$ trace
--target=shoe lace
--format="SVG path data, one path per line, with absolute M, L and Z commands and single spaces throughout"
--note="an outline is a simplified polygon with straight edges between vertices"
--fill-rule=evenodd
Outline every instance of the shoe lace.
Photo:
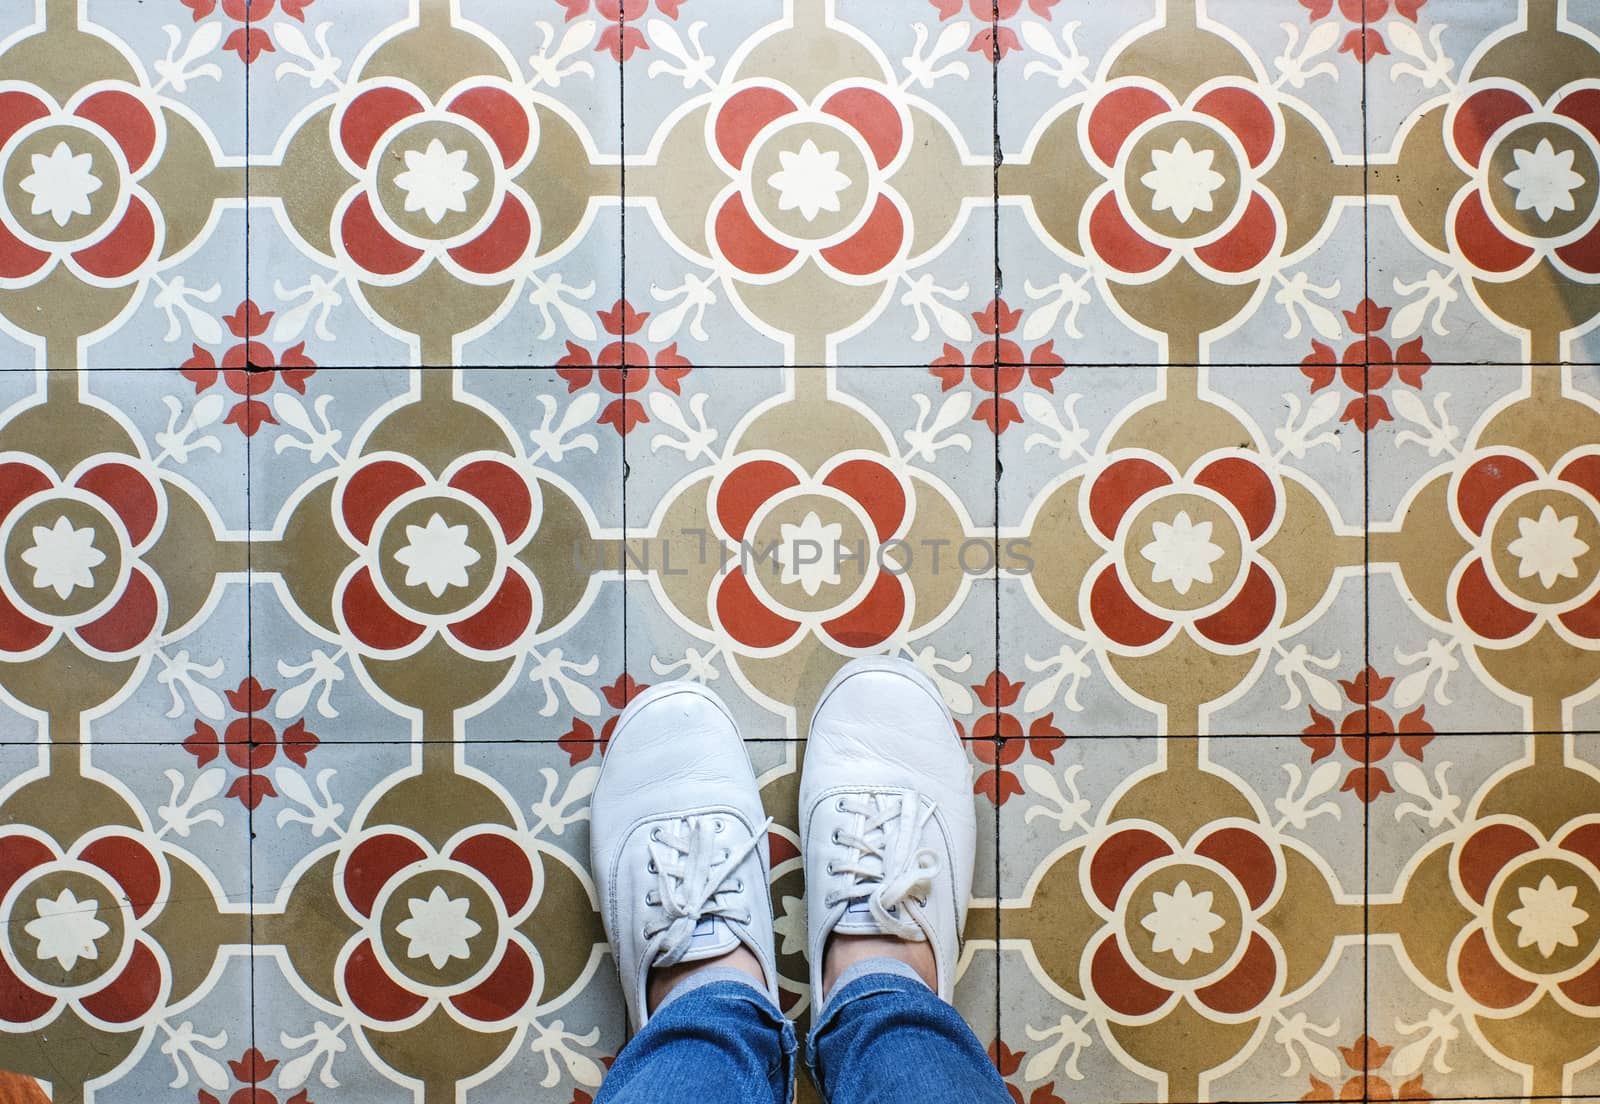
M 858 831 L 838 829 L 832 839 L 850 853 L 848 860 L 828 864 L 830 874 L 848 874 L 855 879 L 851 886 L 829 892 L 824 899 L 829 908 L 865 899 L 874 920 L 884 932 L 911 941 L 924 941 L 926 933 L 899 907 L 910 898 L 924 906 L 941 867 L 935 850 L 916 846 L 933 811 L 932 803 L 925 807 L 915 792 L 895 795 L 881 794 L 846 795 L 837 802 L 839 811 L 863 818 Z
M 653 966 L 664 967 L 678 964 L 686 954 L 698 924 L 707 917 L 719 917 L 732 923 L 749 924 L 750 911 L 724 896 L 743 892 L 743 882 L 732 875 L 759 844 L 773 820 L 769 817 L 745 843 L 731 849 L 722 846 L 717 838 L 724 825 L 724 817 L 708 815 L 684 818 L 673 825 L 661 825 L 652 830 L 650 840 L 650 870 L 656 877 L 656 887 L 647 893 L 644 903 L 654 911 L 644 926 L 645 939 L 654 941 Z

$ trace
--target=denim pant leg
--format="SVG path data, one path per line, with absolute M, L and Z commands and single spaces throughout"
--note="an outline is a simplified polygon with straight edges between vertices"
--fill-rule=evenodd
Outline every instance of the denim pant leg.
M 831 996 L 807 1043 L 807 1063 L 824 1099 L 831 1104 L 903 1104 L 907 1101 L 1012 1104 L 1005 1085 L 977 1037 L 957 1012 L 922 983 L 900 975 L 874 973 L 848 981 Z
M 794 1077 L 796 1042 L 792 1025 L 760 990 L 747 983 L 720 980 L 669 999 L 628 1043 L 608 1071 L 594 1104 L 788 1104 Z

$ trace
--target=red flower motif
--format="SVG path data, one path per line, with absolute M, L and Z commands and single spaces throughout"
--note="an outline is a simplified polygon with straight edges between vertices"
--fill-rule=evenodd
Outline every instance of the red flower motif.
M 122 82 L 102 81 L 86 86 L 61 108 L 41 88 L 15 88 L 0 92 L 0 149 L 14 142 L 10 157 L 30 159 L 21 169 L 27 177 L 27 165 L 66 155 L 78 158 L 100 153 L 94 164 L 105 163 L 107 178 L 81 199 L 87 207 L 56 208 L 40 222 L 28 223 L 21 208 L 0 207 L 0 286 L 20 287 L 38 282 L 60 262 L 84 283 L 99 287 L 124 286 L 159 256 L 164 236 L 155 205 L 140 183 L 154 167 L 166 131 L 161 116 L 149 108 L 140 89 Z M 126 168 L 119 166 L 101 134 L 109 136 Z M 30 217 L 46 214 L 35 208 Z
M 247 772 L 235 778 L 226 794 L 254 810 L 264 798 L 278 796 L 266 771 L 276 757 L 281 744 L 282 753 L 299 768 L 306 768 L 308 755 L 320 742 L 317 736 L 306 729 L 304 719 L 297 719 L 280 734 L 263 715 L 276 690 L 262 687 L 252 675 L 226 694 L 229 704 L 238 716 L 228 723 L 220 740 L 215 728 L 196 718 L 193 732 L 183 743 L 184 749 L 194 756 L 199 767 L 204 767 L 222 752 L 235 767 Z
M 1345 348 L 1342 356 L 1336 356 L 1332 348 L 1320 341 L 1312 340 L 1313 352 L 1301 362 L 1302 371 L 1311 381 L 1310 391 L 1315 392 L 1332 384 L 1336 378 L 1356 396 L 1345 407 L 1340 420 L 1352 423 L 1364 433 L 1379 422 L 1392 420 L 1393 416 L 1381 392 L 1397 376 L 1402 383 L 1420 390 L 1431 363 L 1420 336 L 1404 344 L 1396 351 L 1380 335 L 1387 325 L 1392 310 L 1366 298 L 1354 310 L 1342 312 L 1356 340 Z
M 275 1059 L 267 1059 L 258 1049 L 251 1047 L 238 1059 L 229 1060 L 227 1064 L 235 1081 L 242 1085 L 228 1097 L 228 1104 L 279 1104 L 277 1096 L 262 1086 L 280 1063 Z M 312 1104 L 305 1089 L 284 1100 L 283 1104 Z M 219 1098 L 204 1090 L 198 1092 L 198 1104 L 222 1104 Z
M 711 235 L 712 250 L 738 270 L 741 282 L 772 283 L 792 274 L 810 259 L 833 278 L 847 283 L 875 282 L 910 246 L 910 215 L 898 193 L 886 185 L 887 178 L 908 153 L 910 124 L 903 112 L 880 88 L 864 85 L 836 88 L 815 105 L 804 105 L 788 91 L 768 85 L 747 85 L 736 90 L 714 111 L 712 152 L 733 180 L 713 204 Z M 831 130 L 844 129 L 868 154 L 859 161 L 866 178 L 856 217 L 837 225 L 832 219 L 818 226 L 821 236 L 811 236 L 810 223 L 781 232 L 770 220 L 772 181 L 755 179 L 754 166 L 760 153 L 798 125 L 808 133 L 819 124 Z M 781 212 L 790 198 L 780 193 L 776 206 Z
M 1519 278 L 1546 260 L 1565 278 L 1592 285 L 1600 275 L 1600 221 L 1595 220 L 1593 199 L 1586 210 L 1578 207 L 1575 193 L 1584 178 L 1593 179 L 1597 164 L 1592 148 L 1600 139 L 1600 89 L 1585 87 L 1554 96 L 1543 105 L 1530 90 L 1497 79 L 1493 86 L 1480 88 L 1463 97 L 1446 118 L 1446 131 L 1455 157 L 1471 178 L 1453 201 L 1449 227 L 1454 249 L 1471 264 L 1478 278 L 1501 282 Z M 1548 187 L 1565 178 L 1565 191 L 1541 191 L 1528 179 L 1542 173 L 1551 177 Z
M 901 537 L 909 524 L 912 498 L 903 480 L 876 458 L 845 455 L 831 461 L 812 476 L 786 458 L 766 457 L 739 462 L 711 490 L 712 518 L 725 540 L 741 549 L 731 568 L 715 585 L 712 600 L 713 616 L 732 639 L 746 649 L 768 653 L 791 646 L 806 632 L 813 633 L 843 650 L 875 650 L 904 624 L 910 612 L 911 590 L 903 574 L 890 569 L 884 554 L 884 543 Z M 850 569 L 861 575 L 838 607 L 819 612 L 778 605 L 758 580 L 762 561 L 784 553 L 758 538 L 751 522 L 788 504 L 804 504 L 829 499 L 866 522 L 857 547 L 853 537 L 841 536 L 839 546 L 817 550 L 827 564 L 837 552 L 841 569 L 848 553 Z
M 506 1024 L 533 998 L 537 977 L 537 954 L 517 928 L 537 904 L 537 873 L 521 840 L 507 830 L 478 826 L 466 828 L 439 850 L 410 832 L 379 830 L 360 838 L 339 868 L 337 891 L 346 912 L 362 927 L 339 954 L 338 985 L 352 1006 L 369 1021 L 387 1030 L 423 1021 L 444 1003 L 451 1005 L 451 1015 L 478 1024 Z M 409 922 L 419 916 L 449 920 L 448 930 L 438 934 L 434 925 Z M 457 973 L 439 976 L 444 967 Z
M 232 335 L 240 340 L 222 355 L 223 371 L 219 373 L 215 356 L 197 344 L 192 347 L 193 355 L 181 366 L 182 374 L 194 384 L 197 394 L 204 392 L 221 380 L 229 390 L 242 398 L 231 407 L 224 421 L 235 426 L 247 436 L 251 436 L 264 424 L 278 424 L 267 404 L 256 396 L 264 396 L 280 378 L 285 385 L 301 394 L 305 393 L 307 379 L 314 374 L 315 363 L 304 353 L 303 341 L 278 354 L 256 338 L 264 334 L 275 312 L 263 312 L 248 298 L 234 312 L 222 318 Z
M 1012 51 L 1023 48 L 1014 29 L 1008 26 L 992 24 L 1014 18 L 1022 7 L 1022 0 L 930 0 L 938 10 L 941 23 L 956 16 L 966 7 L 983 28 L 975 36 L 969 46 L 969 52 L 979 53 L 997 60 Z M 1027 0 L 1027 5 L 1036 15 L 1047 20 L 1052 18 L 1052 10 L 1061 0 Z
M 33 1031 L 51 1024 L 64 1007 L 89 1024 L 109 1031 L 125 1031 L 136 1026 L 164 997 L 169 987 L 169 968 L 160 944 L 148 935 L 148 927 L 159 917 L 171 883 L 162 857 L 139 836 L 120 829 L 103 829 L 84 835 L 68 852 L 34 829 L 16 825 L 0 828 L 0 901 L 8 901 L 9 912 L 0 919 L 9 935 L 9 954 L 0 957 L 0 1021 L 8 1032 Z M 100 923 L 102 930 L 89 941 L 93 953 L 85 953 L 79 941 L 69 945 L 53 939 L 49 919 L 65 906 Z M 68 999 L 51 994 L 65 986 L 74 992 Z
M 1428 0 L 1336 0 L 1340 16 L 1353 27 L 1344 38 L 1339 48 L 1341 52 L 1350 53 L 1365 65 L 1372 57 L 1389 53 L 1386 43 L 1377 27 L 1378 22 L 1387 17 L 1392 6 L 1393 10 L 1415 24 L 1418 20 L 1418 13 Z M 1335 0 L 1299 0 L 1309 12 L 1311 21 L 1316 22 L 1330 15 L 1335 7 Z
M 1456 477 L 1450 500 L 1457 527 L 1473 549 L 1454 575 L 1449 593 L 1457 615 L 1488 647 L 1511 647 L 1529 638 L 1547 625 L 1573 645 L 1593 650 L 1600 640 L 1600 454 L 1593 447 L 1567 455 L 1548 473 L 1538 461 L 1520 452 L 1486 451 Z M 1515 576 L 1508 568 L 1507 559 L 1516 562 Z
M 1340 719 L 1337 729 L 1333 720 L 1311 707 L 1312 723 L 1303 730 L 1302 741 L 1312 751 L 1311 762 L 1316 762 L 1340 750 L 1355 764 L 1344 780 L 1340 790 L 1351 792 L 1364 802 L 1372 802 L 1381 794 L 1394 792 L 1392 783 L 1380 764 L 1396 750 L 1420 762 L 1435 730 L 1425 718 L 1425 706 L 1419 706 L 1395 721 L 1389 712 L 1375 705 L 1388 694 L 1395 679 L 1382 676 L 1370 665 L 1353 679 L 1339 681 L 1348 698 L 1357 708 Z
M 335 114 L 331 124 L 335 149 L 359 181 L 345 197 L 335 218 L 335 245 L 363 270 L 363 281 L 389 285 L 407 281 L 433 261 L 463 282 L 482 285 L 501 284 L 514 277 L 513 269 L 531 252 L 537 237 L 537 211 L 515 178 L 532 159 L 537 140 L 536 122 L 524 94 L 507 84 L 486 80 L 454 91 L 448 103 L 436 107 L 410 88 L 369 82 Z M 457 158 L 461 190 L 436 207 L 417 203 L 402 176 L 384 176 L 385 157 L 399 161 L 404 153 L 407 166 L 420 157 Z M 408 130 L 427 124 L 447 124 L 450 144 L 433 137 L 426 149 L 398 148 Z M 445 220 L 453 212 L 475 216 L 464 228 Z M 389 202 L 404 193 L 406 203 Z
M 1566 826 L 1547 837 L 1521 817 L 1485 820 L 1454 850 L 1451 882 L 1458 898 L 1474 916 L 1464 936 L 1453 943 L 1451 971 L 1467 994 L 1495 1018 L 1517 1014 L 1546 999 L 1590 1011 L 1600 1010 L 1600 961 L 1593 956 L 1600 919 L 1574 906 L 1574 901 L 1591 900 L 1600 886 L 1600 825 L 1592 821 Z
M 1282 586 L 1258 552 L 1282 519 L 1283 498 L 1276 481 L 1250 453 L 1204 456 L 1181 478 L 1165 459 L 1143 453 L 1116 457 L 1087 484 L 1090 533 L 1109 553 L 1087 577 L 1086 607 L 1090 619 L 1115 650 L 1145 654 L 1164 645 L 1181 624 L 1208 649 L 1250 650 L 1273 622 L 1283 602 Z M 1202 573 L 1189 574 L 1175 548 L 1170 557 L 1161 537 L 1164 529 L 1169 539 L 1188 539 L 1216 554 Z M 1133 522 L 1148 515 L 1155 520 L 1149 544 Z M 1135 566 L 1148 573 L 1135 582 Z
M 974 786 L 974 792 L 985 796 L 998 805 L 1024 792 L 1022 784 L 1015 773 L 1007 768 L 1021 757 L 1025 749 L 1038 759 L 1054 764 L 1054 755 L 1065 743 L 1065 734 L 1055 726 L 1052 712 L 1030 722 L 1025 739 L 1021 722 L 1010 710 L 1016 703 L 1025 683 L 1008 679 L 1003 673 L 996 671 L 982 684 L 972 686 L 983 706 L 988 708 L 974 721 L 972 750 L 979 760 L 995 769 L 982 771 Z
M 1423 1077 L 1418 1075 L 1407 1080 L 1399 1087 L 1398 1095 L 1390 1081 L 1379 1074 L 1394 1049 L 1364 1034 L 1351 1045 L 1338 1048 L 1345 1062 L 1357 1074 L 1350 1077 L 1337 1089 L 1314 1075 L 1310 1077 L 1311 1090 L 1301 1097 L 1302 1101 L 1366 1100 L 1383 1101 L 1397 1100 L 1428 1101 L 1434 1098 L 1425 1090 Z
M 635 50 L 649 49 L 648 41 L 639 29 L 631 24 L 643 18 L 650 7 L 650 0 L 557 0 L 566 10 L 566 21 L 571 21 L 592 10 L 603 23 L 603 29 L 595 49 L 599 52 L 609 52 L 619 61 L 626 61 Z M 667 18 L 676 20 L 683 0 L 654 0 L 655 6 Z
M 1024 1097 L 1021 1090 L 1009 1081 L 1020 1069 L 1025 1052 L 1013 1051 L 997 1038 L 991 1042 L 987 1052 L 1002 1078 L 1006 1080 L 1006 1090 L 1015 1104 L 1066 1104 L 1061 1098 L 1054 1093 L 1054 1081 L 1037 1086 L 1028 1097 Z
M 621 674 L 610 686 L 602 687 L 601 692 L 609 706 L 615 711 L 604 723 L 597 740 L 592 726 L 580 718 L 573 718 L 572 728 L 556 742 L 569 756 L 569 764 L 574 766 L 598 753 L 603 756 L 622 710 L 638 694 L 649 688 L 649 684 L 639 684 L 626 674 Z
M 316 0 L 221 0 L 221 7 L 227 17 L 243 25 L 229 34 L 222 47 L 234 52 L 247 64 L 252 63 L 261 52 L 272 52 L 275 48 L 267 31 L 252 24 L 262 21 L 280 5 L 283 13 L 301 22 L 305 22 L 304 10 Z M 212 14 L 218 6 L 218 0 L 178 0 L 193 12 L 193 20 L 197 22 Z
M 611 426 L 620 434 L 626 434 L 636 425 L 650 421 L 642 403 L 636 398 L 651 382 L 653 362 L 655 382 L 676 394 L 680 393 L 681 380 L 690 372 L 691 363 L 677 352 L 676 341 L 653 353 L 629 337 L 641 331 L 651 312 L 637 312 L 627 301 L 619 299 L 610 310 L 596 312 L 603 329 L 620 339 L 609 343 L 601 350 L 597 359 L 586 349 L 569 340 L 566 355 L 559 360 L 557 372 L 568 384 L 569 392 L 574 392 L 596 381 L 606 391 L 619 397 L 608 402 L 597 421 Z
M 1245 280 L 1276 251 L 1285 231 L 1283 219 L 1260 180 L 1275 162 L 1284 135 L 1277 113 L 1254 88 L 1244 85 L 1208 85 L 1180 106 L 1166 91 L 1126 82 L 1103 94 L 1090 109 L 1087 126 L 1088 151 L 1108 180 L 1088 202 L 1088 243 L 1095 255 L 1125 275 L 1153 281 L 1184 258 L 1210 277 L 1224 282 Z M 1205 156 L 1190 145 L 1202 133 L 1217 143 L 1203 166 L 1214 181 L 1202 204 L 1170 178 L 1193 167 L 1182 164 L 1163 174 L 1161 163 Z M 1158 165 L 1153 171 L 1128 173 L 1136 154 Z M 1171 216 L 1164 232 L 1153 228 L 1158 217 Z M 1232 204 L 1213 209 L 1229 192 L 1237 192 Z
M 500 454 L 472 454 L 459 459 L 437 478 L 412 459 L 393 456 L 367 461 L 342 481 L 334 496 L 335 514 L 347 542 L 361 554 L 340 579 L 334 600 L 339 620 L 364 651 L 379 656 L 411 655 L 442 632 L 454 649 L 485 657 L 507 656 L 537 621 L 540 595 L 536 579 L 517 556 L 538 527 L 539 501 L 527 476 Z
M 0 655 L 20 659 L 43 654 L 65 633 L 86 654 L 123 658 L 154 637 L 164 614 L 165 598 L 159 579 L 139 558 L 157 541 L 165 500 L 157 485 L 129 456 L 106 455 L 88 458 L 63 481 L 36 460 L 19 458 L 0 462 L 0 533 L 6 554 L 15 555 L 31 569 L 0 577 Z
M 1158 937 L 1145 956 L 1137 955 L 1119 926 L 1106 931 L 1090 946 L 1089 984 L 1114 1018 L 1143 1019 L 1185 1000 L 1199 1011 L 1238 1016 L 1257 1008 L 1277 986 L 1285 968 L 1273 942 L 1264 937 L 1259 921 L 1286 876 L 1276 849 L 1251 828 L 1231 825 L 1201 827 L 1184 847 L 1151 826 L 1127 827 L 1112 832 L 1088 855 L 1089 904 L 1114 924 L 1133 926 Z M 1184 928 L 1202 907 L 1216 923 L 1205 942 L 1185 943 Z M 1169 918 L 1163 914 L 1163 898 L 1189 897 L 1192 904 Z M 1215 956 L 1216 967 L 1195 976 L 1195 955 Z M 1169 962 L 1191 968 L 1180 975 L 1159 972 Z M 1162 887 L 1153 896 L 1146 891 L 1152 886 Z
M 941 357 L 932 363 L 931 373 L 940 380 L 942 391 L 949 391 L 969 379 L 973 386 L 988 395 L 977 406 L 971 418 L 987 424 L 997 433 L 1024 420 L 1016 404 L 1008 395 L 1026 382 L 1053 394 L 1053 381 L 1064 369 L 1065 361 L 1055 352 L 1053 339 L 1036 346 L 1025 355 L 1018 342 L 1006 336 L 1018 328 L 1024 311 L 1010 308 L 1003 299 L 991 301 L 985 309 L 971 314 L 981 331 L 992 336 L 973 351 L 969 362 L 954 345 L 946 343 Z

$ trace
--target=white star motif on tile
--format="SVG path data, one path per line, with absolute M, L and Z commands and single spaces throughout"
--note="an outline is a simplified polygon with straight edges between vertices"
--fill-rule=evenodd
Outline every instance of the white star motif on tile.
M 780 526 L 780 543 L 775 555 L 782 568 L 780 581 L 787 585 L 798 581 L 808 595 L 815 595 L 822 585 L 839 583 L 838 563 L 841 557 L 839 545 L 842 529 L 841 523 L 823 524 L 816 512 L 809 512 L 800 525 L 786 524 Z
M 1187 881 L 1179 881 L 1171 894 L 1158 891 L 1153 894 L 1153 910 L 1141 920 L 1141 926 L 1153 934 L 1152 950 L 1172 954 L 1180 964 L 1186 964 L 1196 950 L 1208 954 L 1215 949 L 1211 934 L 1226 923 L 1212 911 L 1213 892 L 1207 891 L 1195 894 Z
M 1195 581 L 1208 584 L 1213 581 L 1212 563 L 1222 557 L 1224 551 L 1211 541 L 1213 522 L 1193 523 L 1187 511 L 1180 511 L 1170 524 L 1155 521 L 1152 527 L 1153 540 L 1140 549 L 1140 554 L 1153 565 L 1152 580 L 1156 582 L 1170 581 L 1180 595 L 1186 594 Z
M 469 957 L 468 940 L 482 930 L 481 925 L 468 916 L 470 902 L 467 898 L 452 899 L 441 886 L 435 886 L 427 899 L 414 898 L 407 901 L 410 917 L 396 925 L 396 932 L 408 941 L 407 953 L 410 958 L 427 957 L 434 968 L 439 969 L 452 959 Z
M 75 214 L 88 214 L 91 210 L 89 196 L 100 189 L 102 183 L 91 171 L 93 156 L 88 153 L 74 155 L 67 143 L 61 141 L 49 155 L 35 154 L 31 158 L 32 173 L 20 181 L 20 187 L 33 197 L 31 214 L 48 213 L 58 226 L 64 226 Z
M 78 586 L 91 587 L 94 583 L 92 569 L 105 561 L 106 555 L 94 547 L 94 532 L 92 528 L 76 529 L 66 516 L 60 516 L 52 527 L 35 526 L 32 532 L 34 545 L 22 553 L 23 562 L 34 569 L 33 585 L 37 588 L 51 587 L 59 599 L 66 599 Z
M 466 194 L 478 183 L 478 177 L 465 168 L 468 157 L 467 150 L 447 151 L 441 141 L 435 137 L 423 151 L 407 150 L 404 156 L 406 169 L 395 177 L 395 184 L 406 193 L 405 208 L 407 212 L 421 210 L 430 221 L 437 225 L 449 211 L 466 211 Z
M 481 554 L 469 544 L 467 525 L 450 525 L 437 513 L 432 515 L 426 526 L 406 525 L 407 545 L 395 551 L 395 559 L 408 568 L 404 581 L 407 586 L 425 585 L 433 597 L 440 597 L 448 587 L 468 585 L 469 579 L 467 568 L 481 560 Z
M 1577 559 L 1589 550 L 1588 544 L 1576 536 L 1579 516 L 1560 518 L 1551 506 L 1546 505 L 1536 520 L 1525 517 L 1517 519 L 1519 536 L 1507 544 L 1507 551 L 1519 561 L 1519 579 L 1537 575 L 1542 586 L 1549 588 L 1560 578 L 1576 578 L 1579 574 Z
M 71 970 L 80 959 L 96 960 L 98 956 L 97 940 L 109 933 L 109 926 L 97 918 L 98 904 L 92 900 L 81 903 L 70 889 L 63 889 L 55 899 L 41 898 L 37 901 L 38 917 L 24 925 L 24 932 L 38 941 L 37 957 L 41 960 L 53 959 L 65 970 Z
M 779 210 L 798 210 L 807 222 L 813 221 L 821 211 L 838 212 L 840 207 L 839 193 L 851 184 L 850 178 L 838 169 L 840 155 L 837 150 L 822 152 L 811 139 L 807 139 L 798 151 L 780 151 L 778 156 L 782 167 L 768 178 L 768 183 L 779 191 Z
M 1570 149 L 1557 153 L 1549 139 L 1541 139 L 1534 150 L 1519 149 L 1512 151 L 1517 168 L 1506 174 L 1503 181 L 1517 192 L 1516 210 L 1533 209 L 1541 221 L 1549 221 L 1557 210 L 1572 211 L 1576 207 L 1572 192 L 1585 183 L 1584 178 L 1572 169 L 1576 151 Z
M 1141 177 L 1141 182 L 1153 192 L 1152 205 L 1155 211 L 1170 210 L 1180 223 L 1186 223 L 1196 210 L 1207 212 L 1213 211 L 1213 193 L 1225 183 L 1225 178 L 1212 169 L 1215 150 L 1195 150 L 1186 138 L 1180 138 L 1171 151 L 1153 150 L 1152 155 L 1153 168 Z
M 1577 926 L 1589 917 L 1586 911 L 1575 906 L 1577 886 L 1558 887 L 1553 878 L 1546 874 L 1536 888 L 1520 887 L 1518 891 L 1521 907 L 1507 914 L 1507 919 L 1518 928 L 1518 948 L 1536 945 L 1540 954 L 1547 958 L 1560 946 L 1575 947 L 1579 942 Z

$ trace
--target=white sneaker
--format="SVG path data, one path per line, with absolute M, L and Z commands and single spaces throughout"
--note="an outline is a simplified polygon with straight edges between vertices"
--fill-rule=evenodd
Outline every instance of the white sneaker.
M 773 924 L 768 885 L 767 826 L 752 766 L 733 720 L 716 694 L 690 681 L 657 684 L 634 699 L 620 716 L 602 764 L 591 806 L 591 856 L 606 932 L 619 970 L 630 1016 L 637 1030 L 648 1021 L 647 986 L 650 969 L 717 958 L 744 945 L 758 958 L 764 971 L 768 996 L 777 1003 Z
M 807 912 L 813 1009 L 822 1005 L 821 979 L 826 942 L 832 933 L 892 936 L 931 944 L 937 969 L 937 995 L 950 1002 L 973 876 L 976 830 L 971 766 L 947 707 L 932 682 L 908 661 L 870 657 L 845 664 L 824 690 L 810 727 L 800 789 L 801 837 L 807 885 Z

